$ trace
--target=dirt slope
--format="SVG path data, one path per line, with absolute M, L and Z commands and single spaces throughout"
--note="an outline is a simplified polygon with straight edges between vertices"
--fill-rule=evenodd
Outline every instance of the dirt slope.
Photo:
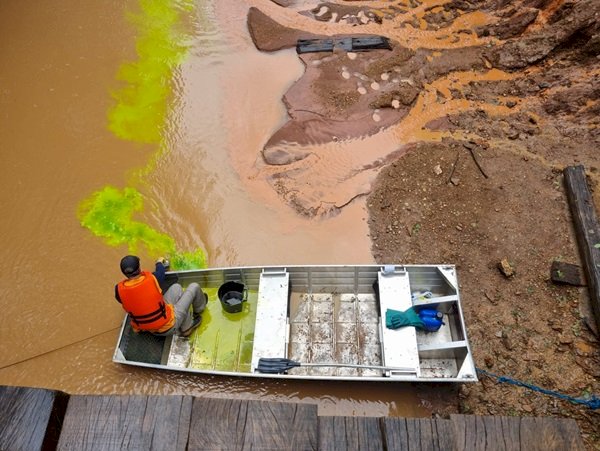
M 299 13 L 319 24 L 331 24 L 346 31 L 389 36 L 393 49 L 353 54 L 342 51 L 300 55 L 307 72 L 284 96 L 290 119 L 264 146 L 263 159 L 276 192 L 303 216 L 333 215 L 358 196 L 367 196 L 373 255 L 378 262 L 449 263 L 458 264 L 463 306 L 477 367 L 575 397 L 600 394 L 600 346 L 584 288 L 557 286 L 548 281 L 551 261 L 580 262 L 564 189 L 562 171 L 568 165 L 584 163 L 596 202 L 600 206 L 600 156 L 600 3 L 596 0 L 451 1 L 447 3 L 411 1 L 374 2 L 372 8 L 349 1 L 328 2 Z M 589 449 L 600 448 L 600 414 L 581 406 L 483 377 L 480 383 L 461 388 L 461 411 L 483 415 L 560 416 L 576 418 Z M 257 48 L 267 51 L 294 46 L 297 39 L 331 36 L 323 26 L 284 27 L 257 9 L 251 9 L 248 23 Z M 351 147 L 332 148 L 330 143 L 351 142 L 359 137 L 365 143 L 358 158 Z M 325 165 L 340 188 L 336 190 L 319 179 L 318 164 Z M 336 151 L 348 158 L 347 167 L 326 159 Z M 510 278 L 499 272 L 498 263 L 505 258 L 514 273 Z M 353 183 L 361 189 L 347 189 Z

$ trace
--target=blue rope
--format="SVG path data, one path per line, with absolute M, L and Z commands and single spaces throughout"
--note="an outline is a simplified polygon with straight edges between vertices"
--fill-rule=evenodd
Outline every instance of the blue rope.
M 495 378 L 500 383 L 507 383 L 523 387 L 545 394 L 557 397 L 570 402 L 578 404 L 582 404 L 594 410 L 600 408 L 600 398 L 592 394 L 588 399 L 576 398 L 562 394 L 558 392 L 546 389 L 504 376 L 499 376 L 476 367 L 477 372 L 491 378 Z

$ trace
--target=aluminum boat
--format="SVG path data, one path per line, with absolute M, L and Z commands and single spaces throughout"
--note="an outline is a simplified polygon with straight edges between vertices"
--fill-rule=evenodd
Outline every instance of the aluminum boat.
M 188 337 L 161 337 L 133 331 L 125 316 L 112 361 L 122 364 L 202 374 L 252 377 L 399 382 L 475 382 L 477 378 L 461 307 L 456 267 L 452 265 L 397 265 L 325 265 L 303 266 L 235 267 L 167 272 L 167 281 L 180 283 L 184 287 L 193 282 L 198 283 L 209 298 L 201 325 Z M 393 328 L 385 321 L 390 312 L 422 312 L 424 308 L 437 313 L 441 325 L 434 331 L 411 326 Z

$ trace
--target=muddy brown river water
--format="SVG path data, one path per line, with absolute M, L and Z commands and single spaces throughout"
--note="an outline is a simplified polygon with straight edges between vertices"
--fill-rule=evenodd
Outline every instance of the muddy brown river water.
M 273 193 L 255 165 L 262 145 L 287 119 L 281 96 L 304 71 L 293 49 L 264 55 L 256 50 L 246 30 L 246 14 L 249 6 L 272 3 L 228 0 L 197 2 L 194 21 L 195 32 L 188 55 L 175 72 L 169 109 L 157 159 L 156 144 L 141 144 L 117 138 L 107 127 L 107 113 L 113 103 L 110 93 L 118 86 L 116 76 L 122 62 L 136 60 L 136 31 L 126 15 L 138 7 L 136 2 L 62 0 L 39 2 L 34 6 L 14 0 L 0 2 L 0 132 L 3 217 L 0 226 L 2 263 L 0 301 L 3 310 L 0 345 L 0 384 L 52 388 L 76 394 L 184 394 L 318 403 L 321 414 L 422 416 L 428 413 L 427 405 L 410 385 L 255 381 L 160 372 L 117 366 L 111 359 L 123 313 L 113 298 L 114 283 L 119 280 L 118 260 L 128 249 L 124 245 L 110 246 L 81 225 L 76 214 L 81 201 L 106 185 L 124 187 L 136 180 L 136 188 L 145 195 L 146 207 L 140 214 L 140 219 L 172 237 L 182 249 L 205 248 L 210 265 L 372 263 L 364 201 L 354 202 L 335 217 L 312 220 L 299 216 Z M 143 175 L 132 176 L 155 157 L 157 163 Z M 147 265 L 156 256 L 139 251 Z

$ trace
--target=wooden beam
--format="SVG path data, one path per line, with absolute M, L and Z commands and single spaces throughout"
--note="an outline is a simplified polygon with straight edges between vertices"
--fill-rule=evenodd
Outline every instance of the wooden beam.
M 192 403 L 192 396 L 121 396 L 117 395 L 99 396 L 74 395 L 70 397 L 57 449 L 62 450 L 87 450 L 150 449 L 179 451 L 187 449 Z
M 454 427 L 454 437 L 455 441 L 453 449 L 464 450 L 485 450 L 489 449 L 502 450 L 538 450 L 542 451 L 563 450 L 583 451 L 585 448 L 576 422 L 572 419 L 546 417 L 542 418 L 520 417 L 486 416 L 458 415 L 451 414 L 450 418 Z
M 318 437 L 317 406 L 309 404 L 231 399 L 218 399 L 195 397 L 193 402 L 188 446 L 189 450 L 273 450 L 277 449 L 304 450 L 318 449 L 317 443 Z
M 23 387 L 0 386 L 0 443 L 0 450 L 30 450 L 55 449 L 59 438 L 62 420 L 65 412 L 68 399 L 68 395 L 58 391 Z
M 330 451 L 358 449 L 373 450 L 393 449 L 395 448 L 384 447 L 380 419 L 375 417 L 350 417 L 328 416 L 318 416 L 319 444 L 318 449 L 322 451 Z
M 394 450 L 437 451 L 449 450 L 453 449 L 453 426 L 450 420 L 422 418 L 382 418 L 384 428 L 383 432 L 387 447 L 383 449 Z
M 586 179 L 585 171 L 583 165 L 565 167 L 564 173 L 566 190 L 573 220 L 581 257 L 584 264 L 584 272 L 587 278 L 590 300 L 598 329 L 600 330 L 600 224 L 597 217 L 592 197 Z
M 558 284 L 566 284 L 576 286 L 585 286 L 584 276 L 581 271 L 581 267 L 573 264 L 557 261 L 553 261 L 551 267 L 551 271 L 550 273 L 552 282 Z

